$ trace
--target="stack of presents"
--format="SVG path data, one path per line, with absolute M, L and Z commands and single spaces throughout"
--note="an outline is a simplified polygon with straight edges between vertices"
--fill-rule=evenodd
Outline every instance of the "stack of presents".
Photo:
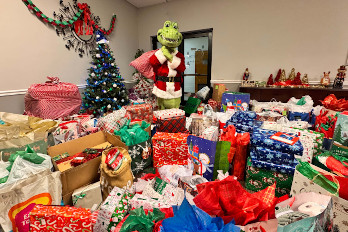
M 87 114 L 79 114 L 79 105 L 66 108 L 58 117 L 48 116 L 46 111 L 26 111 L 26 116 L 0 112 L 0 224 L 3 231 L 97 231 L 145 232 L 198 231 L 248 231 L 252 232 L 263 231 L 348 231 L 348 108 L 344 99 L 336 99 L 334 95 L 327 96 L 320 106 L 314 106 L 311 96 L 304 96 L 300 99 L 291 98 L 288 102 L 258 102 L 251 99 L 249 94 L 227 91 L 223 84 L 215 84 L 211 93 L 203 97 L 198 93 L 190 98 L 183 109 L 157 110 L 155 98 L 145 101 L 137 99 L 127 106 L 97 118 Z

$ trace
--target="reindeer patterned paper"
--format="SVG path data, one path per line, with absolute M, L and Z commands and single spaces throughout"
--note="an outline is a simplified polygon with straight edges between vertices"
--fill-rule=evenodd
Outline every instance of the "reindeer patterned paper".
M 256 146 L 272 149 L 273 150 L 291 154 L 301 156 L 303 151 L 303 147 L 299 139 L 296 135 L 290 133 L 286 134 L 284 133 L 271 130 L 256 128 L 255 128 L 252 135 L 251 140 L 251 145 Z
M 174 133 L 158 132 L 152 137 L 153 151 L 153 163 L 154 167 L 160 167 L 164 165 L 175 165 L 173 164 L 182 165 L 187 165 L 189 157 L 188 148 L 186 141 L 187 141 L 188 134 L 180 133 Z
M 35 206 L 30 213 L 30 232 L 49 232 L 53 231 L 60 232 L 72 231 L 77 232 L 92 232 L 92 215 L 89 209 L 71 207 L 49 206 L 39 205 L 35 205 Z
M 291 189 L 291 195 L 295 196 L 294 195 L 305 192 L 313 192 L 317 193 L 331 196 L 333 201 L 333 232 L 348 232 L 348 201 L 336 196 L 334 196 L 329 192 L 306 177 L 296 170 L 295 172 Z M 315 169 L 323 173 L 328 173 L 321 169 L 316 167 Z
M 277 151 L 272 150 L 267 148 L 259 147 L 254 147 L 250 149 L 254 150 L 253 151 L 254 156 L 256 160 L 277 164 L 284 165 L 292 166 L 297 163 L 295 160 L 294 155 Z
M 250 157 L 248 158 L 246 170 L 246 174 L 245 187 L 249 190 L 257 192 L 268 187 L 272 185 L 276 182 L 275 197 L 279 197 L 290 193 L 290 191 L 293 179 L 293 176 L 288 174 L 277 172 L 272 171 L 256 167 L 252 165 Z
M 261 161 L 256 158 L 255 152 L 253 149 L 250 151 L 250 155 L 252 163 L 255 167 L 261 168 L 273 171 L 284 173 L 293 174 L 295 170 L 295 168 L 298 163 L 298 162 L 295 158 L 292 165 L 276 164 L 268 162 L 262 161 Z
M 132 159 L 131 164 L 131 169 L 134 175 L 138 174 L 148 167 L 150 167 L 152 163 L 152 150 L 151 139 L 148 139 L 150 140 L 134 145 L 128 147 L 128 152 Z

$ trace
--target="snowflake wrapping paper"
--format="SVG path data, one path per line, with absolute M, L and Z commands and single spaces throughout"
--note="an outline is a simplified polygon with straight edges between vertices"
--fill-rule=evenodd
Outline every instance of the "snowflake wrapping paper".
M 54 231 L 61 232 L 65 231 L 88 232 L 92 232 L 92 212 L 88 209 L 71 207 L 53 206 L 35 205 L 35 206 L 30 213 L 30 231 L 35 232 L 47 232 Z
M 268 148 L 272 150 L 278 151 L 295 155 L 302 156 L 303 151 L 303 147 L 299 139 L 296 135 L 292 134 L 287 134 L 280 132 L 265 129 L 255 128 L 252 135 L 251 140 L 251 145 L 261 147 Z
M 250 149 L 254 150 L 253 151 L 254 156 L 256 160 L 271 163 L 282 165 L 285 165 L 292 166 L 296 163 L 295 158 L 293 154 L 284 153 L 277 151 L 272 150 L 267 148 L 259 147 L 254 147 Z
M 229 125 L 233 125 L 237 128 L 236 129 L 242 132 L 251 132 L 253 131 L 254 123 L 257 117 L 257 115 L 255 112 L 251 111 L 237 111 L 226 123 L 225 127 L 227 127 Z
M 132 160 L 131 163 L 131 169 L 134 175 L 136 175 L 141 172 L 148 167 L 150 167 L 152 162 L 152 154 L 151 139 L 148 139 L 150 140 L 135 145 L 129 146 L 128 149 L 129 154 Z
M 113 232 L 115 229 L 117 225 L 126 215 L 129 212 L 130 208 L 129 200 L 133 198 L 134 196 L 134 195 L 128 192 L 125 192 L 121 197 L 121 198 L 112 215 L 110 221 L 107 232 Z M 119 194 L 118 198 L 120 196 Z
M 291 166 L 279 164 L 276 164 L 263 161 L 259 161 L 255 156 L 254 150 L 252 150 L 250 151 L 250 155 L 252 162 L 253 166 L 258 167 L 256 168 L 261 168 L 277 172 L 292 174 L 294 173 L 295 169 L 295 168 L 298 163 L 295 159 L 294 161 L 294 164 Z
M 157 120 L 156 131 L 160 132 L 175 133 L 182 132 L 180 133 L 185 133 L 187 130 L 185 126 L 186 124 L 186 116 L 184 115 L 180 116 L 176 116 L 171 118 L 161 119 Z
M 116 187 L 115 186 L 103 203 L 100 208 L 98 215 L 97 221 L 93 228 L 93 232 L 100 232 L 107 231 L 112 215 L 115 211 L 115 210 L 119 203 L 122 197 L 125 193 L 126 191 L 123 189 Z
M 248 158 L 246 172 L 245 187 L 249 190 L 257 192 L 263 189 L 276 183 L 275 196 L 280 197 L 290 193 L 290 191 L 293 179 L 293 176 L 288 174 L 278 172 L 260 168 L 253 166 L 250 158 Z
M 141 120 L 145 121 L 149 123 L 152 123 L 153 117 L 153 110 L 152 105 L 148 104 L 139 104 L 137 105 L 133 105 L 125 106 L 126 112 L 127 110 L 127 115 L 129 116 L 131 120 Z
M 184 116 L 186 112 L 180 109 L 167 109 L 165 110 L 154 111 L 153 114 L 156 119 L 160 119 L 162 120 L 168 118 L 170 118 L 178 116 Z
M 160 167 L 164 165 L 175 165 L 173 164 L 182 165 L 187 165 L 187 161 L 189 157 L 188 150 L 187 142 L 187 138 L 189 134 L 180 133 L 176 133 L 156 132 L 152 139 L 153 149 L 153 163 L 154 167 Z

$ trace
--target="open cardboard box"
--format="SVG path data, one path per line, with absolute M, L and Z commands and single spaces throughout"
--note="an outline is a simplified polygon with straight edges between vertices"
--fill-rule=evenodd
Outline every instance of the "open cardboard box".
M 64 204 L 68 205 L 72 205 L 72 200 L 71 198 L 73 191 L 83 186 L 94 183 L 99 181 L 100 175 L 99 170 L 101 159 L 101 157 L 98 157 L 85 163 L 62 172 L 61 174 L 62 188 L 62 192 Z M 66 152 L 71 156 L 83 151 L 84 149 L 93 147 L 103 143 L 108 142 L 115 146 L 127 148 L 124 143 L 122 143 L 120 139 L 115 136 L 111 134 L 106 132 L 101 131 L 96 133 L 92 134 L 73 140 L 54 146 L 48 148 L 47 153 L 52 157 L 62 154 Z M 58 168 L 55 162 L 53 162 L 56 171 Z

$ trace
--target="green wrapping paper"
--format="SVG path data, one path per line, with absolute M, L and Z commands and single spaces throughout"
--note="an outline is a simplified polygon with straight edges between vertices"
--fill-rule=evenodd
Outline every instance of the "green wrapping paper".
M 150 126 L 150 124 L 148 124 L 144 121 L 143 120 L 141 125 L 138 124 L 130 125 L 130 120 L 118 131 L 114 131 L 114 134 L 120 136 L 122 141 L 123 142 L 128 146 L 130 146 L 141 143 L 146 141 L 150 138 L 149 134 L 145 131 L 146 128 Z
M 245 185 L 246 189 L 256 192 L 266 188 L 266 187 L 271 186 L 276 181 L 276 186 L 275 195 L 277 198 L 290 193 L 290 191 L 293 179 L 293 175 L 286 174 L 282 173 L 259 168 L 252 166 L 251 159 L 249 156 L 247 163 L 246 170 L 246 176 Z
M 159 221 L 164 219 L 165 218 L 165 214 L 158 209 L 156 208 L 152 211 L 154 212 L 148 211 L 148 212 L 147 216 L 143 208 L 142 207 L 137 209 L 130 211 L 128 218 L 126 219 L 121 228 L 120 232 L 130 232 L 135 231 L 148 232 L 152 232 L 153 230 L 154 225 Z
M 111 217 L 110 223 L 108 227 L 108 232 L 112 232 L 120 221 L 125 217 L 128 212 L 130 208 L 129 205 L 129 201 L 134 195 L 130 193 L 126 192 L 122 197 L 119 203 Z

